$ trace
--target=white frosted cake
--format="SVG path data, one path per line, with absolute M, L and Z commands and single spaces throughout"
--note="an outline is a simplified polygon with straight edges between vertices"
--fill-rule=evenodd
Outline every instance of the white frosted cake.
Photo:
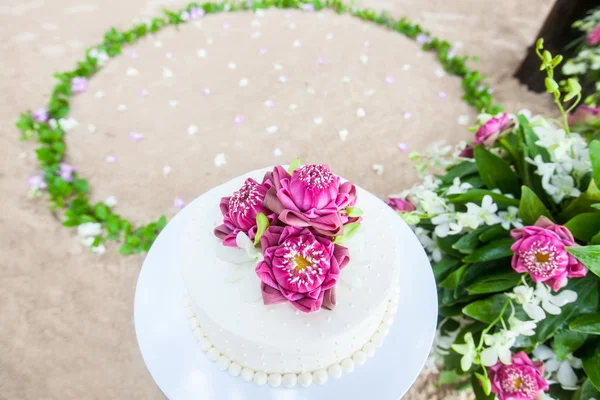
M 187 311 L 200 346 L 221 370 L 255 383 L 290 387 L 297 385 L 324 384 L 330 377 L 337 378 L 366 362 L 387 335 L 397 307 L 397 291 L 400 263 L 398 225 L 402 221 L 390 207 L 370 193 L 332 174 L 326 166 L 310 165 L 288 171 L 279 166 L 252 172 L 234 179 L 203 194 L 191 205 L 195 211 L 186 226 L 182 240 L 181 263 L 184 282 L 188 295 Z

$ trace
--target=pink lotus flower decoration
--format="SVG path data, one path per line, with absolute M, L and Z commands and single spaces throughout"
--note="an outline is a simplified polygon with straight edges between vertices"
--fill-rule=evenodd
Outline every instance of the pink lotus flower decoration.
M 220 204 L 220 208 L 224 218 L 224 223 L 216 228 L 214 232 L 217 237 L 223 240 L 223 244 L 227 246 L 236 247 L 236 237 L 239 232 L 244 232 L 250 239 L 254 239 L 257 228 L 256 217 L 258 213 L 262 213 L 266 215 L 270 223 L 276 222 L 276 216 L 262 204 L 271 183 L 261 184 L 250 178 L 248 178 L 240 189 L 231 196 L 222 198 Z
M 566 227 L 554 224 L 545 217 L 540 217 L 534 225 L 512 230 L 511 235 L 516 241 L 511 247 L 513 254 L 511 265 L 516 272 L 529 274 L 534 282 L 543 282 L 550 286 L 554 291 L 559 291 L 567 277 L 582 277 L 586 275 L 587 271 L 583 264 L 567 252 L 565 247 L 577 246 L 571 233 Z
M 590 46 L 594 46 L 600 43 L 600 26 L 597 26 L 588 34 L 587 39 L 587 44 Z
M 520 352 L 512 355 L 512 364 L 506 365 L 500 361 L 495 365 L 488 369 L 488 375 L 491 382 L 491 391 L 496 394 L 499 400 L 535 400 L 540 392 L 548 390 L 549 386 L 543 377 L 544 369 L 544 364 L 541 362 L 532 362 L 525 352 Z
M 398 212 L 408 212 L 416 210 L 416 208 L 410 201 L 400 198 L 390 197 L 386 203 L 388 205 L 395 211 Z
M 350 182 L 340 183 L 340 178 L 331 173 L 327 165 L 308 165 L 295 169 L 291 176 L 281 167 L 276 167 L 272 173 L 268 173 L 265 179 L 271 181 L 273 185 L 265 197 L 265 206 L 277 214 L 280 221 L 287 225 L 298 227 L 311 227 L 320 234 L 328 236 L 336 236 L 342 233 L 344 224 L 358 220 L 358 218 L 350 218 L 341 212 L 356 203 L 356 187 Z
M 476 137 L 473 143 L 476 144 L 482 144 L 488 146 L 495 142 L 500 135 L 510 124 L 510 120 L 507 115 L 504 113 L 497 117 L 494 117 L 490 119 L 478 128 L 475 135 Z
M 265 259 L 256 266 L 256 273 L 262 282 L 261 287 L 264 305 L 289 302 L 302 312 L 313 312 L 323 308 L 332 309 L 335 304 L 335 285 L 341 270 L 345 267 L 349 260 L 349 254 L 348 249 L 333 243 L 330 238 L 314 234 L 309 228 L 289 226 L 270 226 L 260 239 Z

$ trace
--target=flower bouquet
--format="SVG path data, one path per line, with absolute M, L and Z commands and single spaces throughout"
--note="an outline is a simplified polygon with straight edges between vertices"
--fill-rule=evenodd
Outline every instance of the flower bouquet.
M 230 252 L 242 253 L 241 259 L 252 264 L 260 281 L 260 290 L 264 304 L 274 304 L 288 302 L 302 312 L 313 312 L 322 308 L 332 310 L 336 303 L 336 284 L 341 271 L 350 262 L 349 249 L 341 245 L 357 233 L 363 212 L 355 206 L 357 198 L 355 186 L 350 182 L 343 182 L 324 165 L 301 165 L 297 159 L 288 169 L 278 166 L 266 173 L 261 183 L 249 178 L 244 183 L 232 196 L 221 198 L 220 206 L 224 223 L 216 227 L 214 233 L 231 252 L 220 249 L 221 258 L 234 262 L 239 256 Z
M 559 121 L 522 111 L 516 114 L 480 115 L 473 145 L 437 146 L 433 154 L 410 154 L 422 174 L 431 166 L 442 167 L 443 174 L 425 176 L 423 182 L 391 198 L 388 203 L 410 224 L 431 258 L 438 287 L 440 317 L 435 344 L 428 362 L 429 367 L 440 373 L 439 382 L 473 388 L 477 399 L 600 399 L 600 141 L 570 130 L 568 114 L 581 98 L 581 89 L 575 80 L 568 80 L 564 92 L 553 78 L 554 70 L 562 60 L 561 56 L 552 57 L 539 40 L 536 46 L 546 77 L 547 91 L 552 94 L 562 116 Z

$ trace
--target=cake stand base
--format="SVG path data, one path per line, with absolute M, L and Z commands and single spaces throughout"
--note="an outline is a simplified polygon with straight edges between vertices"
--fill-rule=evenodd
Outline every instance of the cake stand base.
M 181 233 L 185 224 L 186 216 L 194 208 L 188 205 L 163 230 L 148 253 L 139 276 L 135 295 L 134 318 L 137 340 L 145 363 L 151 375 L 159 387 L 169 400 L 221 400 L 306 400 L 357 399 L 398 400 L 406 393 L 419 374 L 428 356 L 435 334 L 437 318 L 437 298 L 436 287 L 430 264 L 417 238 L 406 224 L 399 234 L 402 238 L 403 264 L 401 268 L 399 308 L 389 334 L 374 356 L 364 365 L 338 379 L 331 379 L 324 385 L 313 385 L 308 388 L 297 386 L 291 389 L 281 387 L 275 388 L 248 383 L 219 370 L 200 348 L 189 325 L 189 320 L 184 314 L 184 300 L 185 292 L 178 263 Z

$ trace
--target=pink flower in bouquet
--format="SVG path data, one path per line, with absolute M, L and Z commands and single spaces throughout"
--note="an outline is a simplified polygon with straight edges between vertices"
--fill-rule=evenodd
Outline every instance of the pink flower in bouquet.
M 222 198 L 220 204 L 220 208 L 223 215 L 223 224 L 215 228 L 214 234 L 219 238 L 223 240 L 225 246 L 237 247 L 236 239 L 238 232 L 244 232 L 250 239 L 254 239 L 257 227 L 256 220 L 257 213 L 264 213 L 272 224 L 276 220 L 276 216 L 266 208 L 263 204 L 266 194 L 270 186 L 269 184 L 260 184 L 251 178 L 247 178 L 242 187 L 231 196 Z
M 88 80 L 84 77 L 75 77 L 71 79 L 71 89 L 74 94 L 80 94 L 86 92 L 88 88 Z
M 539 392 L 548 390 L 549 386 L 543 377 L 544 369 L 544 364 L 541 362 L 532 362 L 525 352 L 521 352 L 512 355 L 512 364 L 506 365 L 500 361 L 488 369 L 488 375 L 491 382 L 491 391 L 496 394 L 499 400 L 532 400 L 537 398 Z
M 585 105 L 581 105 L 576 109 L 574 113 L 570 114 L 569 117 L 568 122 L 570 126 L 585 125 L 592 125 L 600 122 L 600 107 L 592 107 Z
M 386 203 L 388 205 L 395 211 L 398 212 L 408 212 L 416 210 L 416 208 L 410 201 L 400 198 L 394 197 L 390 197 Z
M 600 25 L 596 27 L 588 34 L 587 39 L 587 44 L 590 46 L 594 46 L 600 43 Z
M 555 291 L 559 291 L 567 277 L 584 277 L 588 270 L 574 257 L 568 253 L 564 247 L 577 246 L 571 233 L 566 227 L 554 224 L 545 217 L 540 217 L 534 225 L 512 230 L 511 235 L 516 241 L 510 248 L 514 252 L 511 263 L 514 270 L 520 273 L 529 273 L 534 282 L 544 282 Z
M 478 128 L 475 134 L 476 138 L 473 142 L 475 144 L 482 144 L 488 146 L 495 142 L 504 129 L 510 124 L 510 120 L 507 115 L 504 113 L 498 117 L 494 117 L 490 119 Z
M 308 228 L 289 226 L 270 226 L 261 238 L 261 245 L 264 255 L 264 260 L 257 265 L 256 272 L 262 282 L 261 287 L 264 304 L 275 304 L 288 301 L 299 310 L 307 313 L 319 310 L 321 307 L 332 309 L 335 305 L 335 285 L 341 270 L 345 267 L 349 260 L 349 253 L 348 249 L 332 242 L 331 238 L 315 234 Z
M 295 170 L 291 176 L 281 167 L 276 167 L 272 173 L 267 173 L 264 181 L 271 181 L 273 185 L 267 194 L 265 200 L 265 206 L 280 216 L 279 220 L 287 225 L 298 227 L 311 227 L 321 234 L 329 236 L 340 235 L 343 231 L 343 224 L 359 220 L 359 218 L 350 218 L 340 212 L 350 206 L 356 205 L 356 187 L 350 182 L 340 183 L 340 178 L 331 173 L 327 165 L 306 165 Z
M 459 157 L 472 159 L 473 157 L 474 159 L 474 147 L 470 145 L 468 145 L 459 153 Z

